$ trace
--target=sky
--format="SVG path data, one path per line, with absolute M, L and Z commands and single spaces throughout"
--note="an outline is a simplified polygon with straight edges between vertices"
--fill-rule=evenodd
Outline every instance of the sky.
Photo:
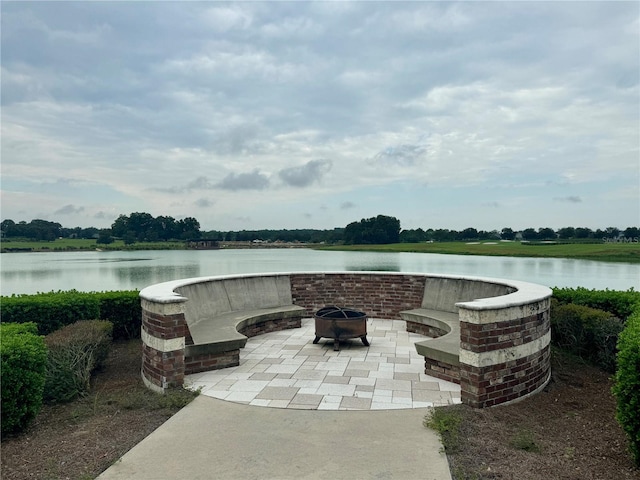
M 70 227 L 109 227 L 119 215 L 145 211 L 153 216 L 196 217 L 203 230 L 330 229 L 382 214 L 399 218 L 402 228 L 495 229 L 581 226 L 595 228 L 640 226 L 640 3 L 636 1 L 475 2 L 206 2 L 111 1 L 107 2 L 15 2 L 1 1 L 1 217 L 19 222 L 42 218 Z

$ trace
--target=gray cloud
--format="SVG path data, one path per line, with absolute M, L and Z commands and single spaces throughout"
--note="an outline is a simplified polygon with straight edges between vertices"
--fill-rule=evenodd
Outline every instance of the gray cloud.
M 84 211 L 84 207 L 81 206 L 77 207 L 71 204 L 68 204 L 57 210 L 53 213 L 56 214 L 64 215 L 71 214 L 75 214 L 80 213 Z
M 228 175 L 219 183 L 216 186 L 222 189 L 235 191 L 238 190 L 262 190 L 268 187 L 270 183 L 267 176 L 256 169 L 250 173 L 237 174 L 231 173 Z
M 340 207 L 343 210 L 348 210 L 356 207 L 356 204 L 350 201 L 346 201 L 341 204 Z
M 408 167 L 414 166 L 418 161 L 427 151 L 427 147 L 424 145 L 420 145 L 400 144 L 402 145 L 390 146 L 375 155 L 374 160 L 379 163 Z
M 298 187 L 305 187 L 320 181 L 325 174 L 328 173 L 332 166 L 331 160 L 325 159 L 321 159 L 317 160 L 312 160 L 301 166 L 287 168 L 280 171 L 279 175 L 282 181 L 289 186 Z
M 184 185 L 180 186 L 176 186 L 163 188 L 164 187 L 155 187 L 150 190 L 175 194 L 179 194 L 196 190 L 213 190 L 216 186 L 205 176 L 200 176 Z
M 198 207 L 203 208 L 207 208 L 213 206 L 215 202 L 205 198 L 200 198 L 195 201 L 195 205 Z
M 494 201 L 495 202 L 488 202 L 482 203 L 482 207 L 483 206 L 491 208 L 499 208 L 500 206 L 500 204 L 499 203 Z
M 559 202 L 577 203 L 581 203 L 583 201 L 581 197 L 579 196 L 567 196 L 565 197 L 554 197 L 553 200 Z

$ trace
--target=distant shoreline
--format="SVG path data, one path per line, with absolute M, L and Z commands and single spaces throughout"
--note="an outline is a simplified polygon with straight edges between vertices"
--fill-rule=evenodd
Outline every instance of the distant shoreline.
M 615 243 L 609 242 L 593 243 L 517 242 L 496 242 L 490 241 L 472 242 L 403 243 L 383 245 L 330 245 L 290 242 L 220 242 L 216 247 L 206 248 L 187 248 L 184 242 L 138 242 L 132 245 L 125 245 L 121 240 L 108 245 L 97 244 L 92 240 L 60 239 L 52 242 L 6 241 L 2 243 L 0 251 L 5 253 L 73 252 L 110 251 L 194 250 L 255 249 L 271 249 L 304 248 L 320 250 L 424 253 L 465 255 L 576 259 L 612 262 L 640 263 L 640 243 Z

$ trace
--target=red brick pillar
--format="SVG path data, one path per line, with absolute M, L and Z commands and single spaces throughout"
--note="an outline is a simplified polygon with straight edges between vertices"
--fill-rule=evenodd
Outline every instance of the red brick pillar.
M 461 340 L 460 353 L 460 381 L 462 402 L 473 407 L 482 408 L 509 402 L 527 396 L 544 388 L 550 378 L 550 302 L 549 297 L 518 306 L 508 306 L 498 309 L 481 309 L 465 308 L 459 303 L 460 333 Z
M 142 378 L 147 387 L 155 391 L 163 392 L 170 387 L 183 385 L 185 370 L 185 340 L 188 330 L 184 314 L 185 298 L 178 298 L 174 303 L 162 303 L 141 299 L 142 313 L 142 327 L 141 334 L 143 346 Z

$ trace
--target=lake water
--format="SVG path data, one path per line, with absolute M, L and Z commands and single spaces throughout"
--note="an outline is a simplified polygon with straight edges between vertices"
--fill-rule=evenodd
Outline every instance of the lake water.
M 121 252 L 101 252 L 3 253 L 0 257 L 0 294 L 5 295 L 75 289 L 81 291 L 98 291 L 140 289 L 158 282 L 190 277 L 246 273 L 304 271 L 383 271 L 474 275 L 528 281 L 552 287 L 581 287 L 601 289 L 626 290 L 631 287 L 640 291 L 640 264 L 614 263 L 585 260 L 446 255 L 438 254 L 319 251 L 307 249 L 250 249 L 246 250 L 218 250 L 196 251 L 186 250 Z

